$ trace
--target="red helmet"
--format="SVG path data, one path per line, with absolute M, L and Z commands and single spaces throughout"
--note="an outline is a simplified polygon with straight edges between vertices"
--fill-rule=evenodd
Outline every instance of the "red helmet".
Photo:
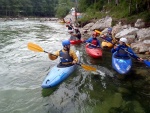
M 99 35 L 95 32 L 93 32 L 92 35 L 96 36 Z

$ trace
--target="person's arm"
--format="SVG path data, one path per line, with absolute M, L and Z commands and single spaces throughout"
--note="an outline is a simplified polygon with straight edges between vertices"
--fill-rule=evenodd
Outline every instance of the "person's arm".
M 97 47 L 101 47 L 101 45 L 100 40 L 96 40 L 98 41 Z
M 88 43 L 91 43 L 92 42 L 92 38 L 91 37 L 84 42 Z
M 119 50 L 120 46 L 121 45 L 114 45 L 114 46 L 111 50 L 112 54 L 113 53 Z
M 50 60 L 54 60 L 58 58 L 59 54 L 59 51 L 56 51 L 54 54 L 50 53 L 48 53 L 48 56 Z
M 142 59 L 143 61 L 143 59 L 139 57 L 135 54 L 131 48 L 128 48 L 129 55 L 134 58 L 141 61 Z M 130 53 L 131 53 L 131 54 L 130 55 Z
M 73 62 L 71 63 L 76 64 L 78 62 L 78 58 L 76 54 L 73 50 L 70 50 L 70 56 L 72 56 L 73 60 Z

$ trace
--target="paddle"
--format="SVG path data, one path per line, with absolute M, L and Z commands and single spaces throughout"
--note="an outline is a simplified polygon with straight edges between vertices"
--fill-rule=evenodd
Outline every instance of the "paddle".
M 48 53 L 48 52 L 42 49 L 39 45 L 29 42 L 27 46 L 28 46 L 28 49 L 36 52 L 43 52 Z M 86 65 L 84 64 L 78 63 L 76 64 L 82 67 L 82 68 L 88 71 L 96 71 L 97 69 L 91 66 Z M 51 54 L 55 56 L 57 56 L 51 53 L 49 54 Z
M 150 67 L 150 61 L 146 60 L 143 60 L 144 63 L 149 67 Z M 133 56 L 135 56 L 135 55 L 126 50 L 127 49 L 121 48 L 122 49 L 128 53 L 129 54 Z M 136 59 L 136 58 L 135 57 L 135 59 Z
M 36 52 L 43 52 L 48 53 L 48 52 L 43 50 L 39 45 L 29 42 L 27 46 L 28 46 L 28 49 Z
M 101 34 L 103 33 L 98 30 L 93 30 L 97 33 Z

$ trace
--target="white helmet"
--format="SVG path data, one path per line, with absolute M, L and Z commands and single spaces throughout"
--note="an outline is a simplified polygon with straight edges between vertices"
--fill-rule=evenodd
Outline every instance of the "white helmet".
M 121 43 L 122 42 L 127 43 L 127 39 L 125 38 L 120 38 Z

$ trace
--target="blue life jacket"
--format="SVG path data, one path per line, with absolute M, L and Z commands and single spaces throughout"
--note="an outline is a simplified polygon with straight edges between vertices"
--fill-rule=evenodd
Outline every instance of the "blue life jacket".
M 117 57 L 129 57 L 128 54 L 125 50 L 127 50 L 128 51 L 128 47 L 120 47 L 119 50 L 117 51 L 117 54 L 116 53 Z M 126 49 L 124 50 L 124 49 Z
M 69 52 L 63 52 L 61 49 L 59 53 L 60 55 L 60 64 L 65 65 L 72 64 L 73 59 L 70 55 Z
M 106 39 L 108 42 L 112 42 L 113 38 L 112 40 L 112 35 L 108 33 L 107 32 Z

